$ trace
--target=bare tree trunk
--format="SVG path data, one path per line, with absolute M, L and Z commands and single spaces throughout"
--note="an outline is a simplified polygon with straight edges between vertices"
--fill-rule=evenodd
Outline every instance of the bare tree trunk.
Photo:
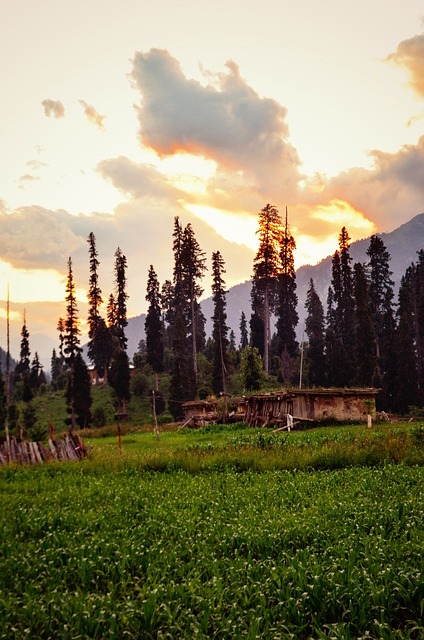
M 156 397 L 154 389 L 152 392 L 152 405 L 154 421 L 154 429 L 156 436 L 157 440 L 161 439 L 160 438 L 159 428 L 158 426 L 156 408 Z
M 196 388 L 197 388 L 198 376 L 197 356 L 196 333 L 195 310 L 195 302 L 192 297 L 191 304 L 191 313 L 192 335 L 192 342 L 193 362 L 193 366 L 195 377 Z
M 270 315 L 268 293 L 268 286 L 265 287 L 264 312 L 264 370 L 267 378 L 269 375 L 269 352 L 270 330 Z

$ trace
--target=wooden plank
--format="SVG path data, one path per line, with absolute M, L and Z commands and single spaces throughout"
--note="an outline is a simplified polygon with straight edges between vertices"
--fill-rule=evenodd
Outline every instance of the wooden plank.
M 32 442 L 32 448 L 37 462 L 41 464 L 43 461 L 39 451 L 38 444 L 37 442 Z
M 54 443 L 52 439 L 50 437 L 48 441 L 49 448 L 51 452 L 53 459 L 58 460 L 58 453 Z

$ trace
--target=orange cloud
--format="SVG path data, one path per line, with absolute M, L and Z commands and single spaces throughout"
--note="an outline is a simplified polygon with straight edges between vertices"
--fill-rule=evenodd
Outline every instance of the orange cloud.
M 90 122 L 97 126 L 99 128 L 103 130 L 105 129 L 104 122 L 106 115 L 100 115 L 92 105 L 90 105 L 83 100 L 79 100 L 80 104 L 84 107 L 84 112 Z

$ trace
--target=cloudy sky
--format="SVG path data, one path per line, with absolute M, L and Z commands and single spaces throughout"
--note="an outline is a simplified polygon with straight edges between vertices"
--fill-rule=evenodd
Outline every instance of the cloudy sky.
M 6 291 L 9 283 L 12 317 L 19 332 L 25 307 L 29 331 L 54 334 L 58 317 L 64 313 L 64 293 L 68 256 L 72 258 L 82 317 L 88 277 L 87 237 L 91 230 L 96 235 L 100 264 L 100 284 L 106 299 L 113 288 L 113 256 L 118 245 L 128 259 L 129 315 L 143 313 L 148 266 L 153 263 L 161 282 L 172 275 L 171 239 L 174 215 L 184 224 L 191 223 L 208 260 L 212 251 L 220 250 L 227 264 L 227 286 L 249 279 L 256 245 L 257 212 L 269 201 L 283 212 L 288 206 L 291 229 L 297 241 L 296 265 L 315 263 L 335 250 L 340 226 L 346 225 L 352 240 L 395 228 L 424 210 L 424 10 L 421 0 L 258 0 L 174 1 L 108 0 L 0 0 L 0 66 L 2 135 L 0 149 L 0 301 L 4 324 Z M 0 345 L 5 345 L 5 331 L 0 324 Z

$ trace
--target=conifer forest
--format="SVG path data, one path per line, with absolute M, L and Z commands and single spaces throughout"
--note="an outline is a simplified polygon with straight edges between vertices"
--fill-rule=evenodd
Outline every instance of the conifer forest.
M 183 417 L 182 404 L 188 401 L 283 387 L 297 387 L 300 379 L 305 388 L 378 388 L 377 409 L 401 415 L 424 406 L 424 250 L 419 252 L 404 274 L 396 297 L 390 264 L 391 257 L 379 235 L 370 236 L 365 263 L 354 263 L 350 254 L 350 238 L 346 226 L 340 230 L 337 249 L 332 257 L 331 282 L 325 299 L 321 299 L 311 278 L 304 303 L 306 312 L 303 339 L 299 341 L 294 251 L 297 242 L 291 233 L 287 208 L 284 215 L 269 203 L 258 214 L 258 249 L 252 265 L 251 316 L 241 313 L 238 326 L 239 344 L 235 339 L 235 328 L 228 325 L 226 309 L 225 257 L 218 250 L 208 257 L 200 246 L 191 223 L 184 226 L 176 216 L 169 248 L 173 253 L 173 273 L 160 284 L 153 263 L 146 274 L 145 297 L 148 306 L 145 321 L 145 339 L 140 339 L 137 353 L 127 354 L 127 271 L 130 267 L 121 248 L 117 248 L 114 258 L 114 290 L 107 296 L 101 290 L 101 268 L 94 233 L 87 238 L 89 271 L 88 294 L 88 340 L 84 352 L 81 344 L 80 321 L 72 261 L 69 257 L 65 297 L 66 313 L 57 323 L 58 343 L 52 354 L 50 376 L 45 375 L 36 352 L 31 360 L 30 336 L 24 315 L 19 358 L 1 379 L 2 419 L 27 433 L 35 419 L 32 398 L 49 386 L 63 391 L 66 401 L 68 426 L 75 428 L 90 426 L 93 422 L 90 366 L 95 380 L 113 389 L 116 414 L 125 418 L 132 393 L 148 396 L 154 392 L 158 410 L 177 420 Z M 200 301 L 205 294 L 205 277 L 209 270 L 213 304 L 212 333 L 207 337 Z

